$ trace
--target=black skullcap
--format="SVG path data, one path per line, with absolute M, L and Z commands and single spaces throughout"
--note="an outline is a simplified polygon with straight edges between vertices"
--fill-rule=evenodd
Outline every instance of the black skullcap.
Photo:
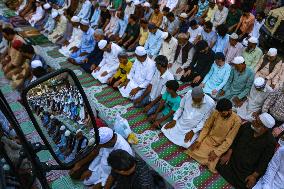
M 201 51 L 205 49 L 207 46 L 208 48 L 208 43 L 204 40 L 202 40 L 198 42 L 195 46 L 196 51 Z
M 231 110 L 232 108 L 232 103 L 229 99 L 224 98 L 220 99 L 217 103 L 216 108 L 216 110 L 220 112 L 225 111 Z
M 215 59 L 221 60 L 220 59 L 224 61 L 225 59 L 225 55 L 221 52 L 217 52 L 215 55 Z

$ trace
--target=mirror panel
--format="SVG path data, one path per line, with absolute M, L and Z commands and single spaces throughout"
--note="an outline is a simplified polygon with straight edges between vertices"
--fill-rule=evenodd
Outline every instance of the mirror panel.
M 42 82 L 32 87 L 27 91 L 26 96 L 29 108 L 38 125 L 40 130 L 48 142 L 57 158 L 64 164 L 74 162 L 78 156 L 90 148 L 95 142 L 95 133 L 91 118 L 92 113 L 90 114 L 87 110 L 85 101 L 79 89 L 76 85 L 76 83 L 68 72 L 63 72 Z

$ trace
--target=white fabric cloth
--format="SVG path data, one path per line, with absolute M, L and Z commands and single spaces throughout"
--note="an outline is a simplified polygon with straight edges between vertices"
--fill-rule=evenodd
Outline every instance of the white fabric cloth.
M 225 5 L 221 11 L 218 9 L 217 8 L 214 14 L 211 19 L 212 24 L 213 22 L 213 27 L 217 27 L 219 25 L 223 24 L 225 21 L 227 17 L 228 13 L 228 8 L 225 7 Z
M 260 35 L 259 30 L 260 32 L 260 28 L 264 25 L 265 21 L 266 20 L 264 20 L 260 22 L 257 21 L 257 19 L 254 23 L 254 26 L 252 32 L 251 31 L 250 36 L 254 37 L 258 39 Z
M 128 4 L 125 8 L 124 13 L 126 18 L 128 19 L 131 14 L 134 14 L 135 8 L 135 6 L 132 2 L 130 7 L 129 5 L 128 7 Z
M 179 0 L 167 0 L 166 7 L 170 8 L 170 12 L 171 11 L 175 8 L 176 8 L 178 1 Z
M 60 48 L 59 51 L 60 53 L 67 57 L 69 57 L 71 54 L 70 48 L 71 50 L 71 48 L 77 46 L 75 47 L 79 47 L 79 45 L 80 45 L 83 32 L 80 28 L 73 28 L 72 34 L 70 39 L 69 40 L 69 45 L 66 46 L 62 46 L 61 50 Z
M 118 54 L 124 50 L 121 47 L 114 43 L 112 43 L 111 46 L 111 52 L 109 52 L 105 51 L 103 57 L 103 58 L 99 65 L 100 69 L 100 70 L 92 72 L 92 76 L 96 79 L 97 79 L 102 83 L 107 83 L 107 80 L 114 75 L 119 66 L 119 63 Z M 104 72 L 106 71 L 107 73 L 107 75 L 103 76 L 100 75 Z
M 174 62 L 174 58 L 175 54 L 178 44 L 178 42 L 176 38 L 172 37 L 170 41 L 169 42 L 163 41 L 159 54 L 159 55 L 163 55 L 167 57 L 169 63 L 173 63 Z
M 115 150 L 120 149 L 127 151 L 130 154 L 134 156 L 134 154 L 129 144 L 128 143 L 121 135 L 117 134 L 117 140 L 113 148 L 101 148 L 98 155 L 91 163 L 89 167 L 89 170 L 92 171 L 92 174 L 89 179 L 85 179 L 84 182 L 85 185 L 91 185 L 96 184 L 101 182 L 102 184 L 102 186 L 104 186 L 108 177 L 111 172 L 111 168 L 108 164 L 107 159 L 110 153 Z
M 38 21 L 42 19 L 45 13 L 45 10 L 41 7 L 43 6 L 39 6 L 36 8 L 36 12 L 34 13 L 29 21 L 29 22 L 31 25 L 31 26 L 35 27 L 34 26 Z
M 150 100 L 152 101 L 156 99 L 157 97 L 165 92 L 166 92 L 166 82 L 170 80 L 174 80 L 174 76 L 168 69 L 162 76 L 160 72 L 156 69 L 155 73 L 150 84 L 152 85 L 152 88 L 150 94 Z
M 260 178 L 256 185 L 252 188 L 255 189 L 279 189 L 283 188 L 284 178 L 284 146 L 282 146 L 276 151 L 267 168 L 266 172 L 262 178 Z
M 261 110 L 262 106 L 263 106 L 264 102 L 269 94 L 269 93 L 273 91 L 273 89 L 268 85 L 266 85 L 263 91 L 258 91 L 253 85 L 252 87 L 249 95 L 247 100 L 244 102 L 242 106 L 236 109 L 237 113 L 242 119 L 246 120 L 251 121 L 254 119 L 252 116 L 253 113 L 258 111 Z
M 189 42 L 193 43 L 197 37 L 198 36 L 200 36 L 203 29 L 201 26 L 198 26 L 198 28 L 194 30 L 190 27 L 189 26 L 188 33 L 190 34 L 189 41 Z
M 135 99 L 139 97 L 143 94 L 144 91 L 150 83 L 152 79 L 155 72 L 156 68 L 154 61 L 148 57 L 147 58 L 144 62 L 140 62 L 140 61 L 136 59 L 129 74 L 128 73 L 127 77 L 129 80 L 128 86 L 119 88 L 119 90 L 123 97 L 129 97 L 132 99 Z M 138 87 L 143 88 L 133 97 L 131 97 L 129 95 L 132 90 L 132 89 L 136 88 Z
M 213 110 L 215 106 L 215 103 L 213 99 L 207 95 L 205 95 L 202 104 L 200 108 L 194 107 L 191 95 L 191 91 L 189 91 L 183 98 L 181 101 L 179 109 L 178 109 L 174 115 L 173 121 L 174 120 L 176 120 L 176 124 L 173 128 L 167 129 L 163 128 L 166 126 L 163 126 L 162 131 L 167 138 L 175 144 L 181 146 L 185 148 L 189 148 L 191 144 L 195 141 L 199 135 L 199 131 L 203 128 L 205 122 L 210 115 Z M 194 135 L 192 139 L 186 143 L 184 142 L 185 136 L 189 131 L 193 131 Z

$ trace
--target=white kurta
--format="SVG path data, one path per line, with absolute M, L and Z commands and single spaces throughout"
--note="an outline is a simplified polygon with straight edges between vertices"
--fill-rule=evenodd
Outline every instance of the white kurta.
M 101 69 L 95 72 L 95 71 L 92 72 L 92 76 L 96 79 L 97 79 L 102 83 L 107 83 L 107 80 L 114 75 L 119 66 L 119 62 L 118 55 L 123 49 L 121 47 L 114 43 L 112 43 L 111 46 L 111 51 L 109 52 L 105 51 L 103 55 L 103 58 L 99 65 L 100 68 Z M 107 73 L 107 75 L 103 76 L 100 75 L 104 72 L 106 71 Z
M 266 172 L 262 178 L 260 178 L 256 185 L 252 188 L 255 189 L 279 189 L 283 188 L 284 178 L 284 146 L 281 146 L 275 153 L 269 164 L 267 169 Z
M 166 126 L 164 125 L 162 129 L 161 129 L 165 136 L 171 141 L 175 144 L 181 146 L 185 148 L 189 148 L 190 145 L 197 139 L 199 135 L 199 131 L 203 128 L 205 122 L 210 115 L 213 110 L 214 110 L 215 104 L 214 100 L 210 97 L 207 95 L 205 95 L 202 104 L 200 108 L 199 108 L 192 106 L 193 103 L 191 95 L 191 91 L 189 91 L 183 98 L 180 104 L 180 108 L 175 112 L 173 120 L 176 120 L 176 124 L 173 128 L 167 129 L 163 128 Z M 190 131 L 194 131 L 194 135 L 192 139 L 186 143 L 185 144 L 184 138 L 185 140 L 185 136 Z
M 253 113 L 258 111 L 261 110 L 262 106 L 263 106 L 264 102 L 269 94 L 269 93 L 273 91 L 273 89 L 268 85 L 266 85 L 263 91 L 260 91 L 256 90 L 254 86 L 252 86 L 250 93 L 247 100 L 245 101 L 241 107 L 236 109 L 237 110 L 237 114 L 243 119 L 250 121 L 251 121 L 254 119 L 252 115 Z
M 85 185 L 91 185 L 95 184 L 102 183 L 102 186 L 104 186 L 108 177 L 109 176 L 111 172 L 111 168 L 108 164 L 107 159 L 110 153 L 115 150 L 121 149 L 126 151 L 130 154 L 134 156 L 134 154 L 129 144 L 128 143 L 121 135 L 117 134 L 117 140 L 113 148 L 101 148 L 98 155 L 92 162 L 89 166 L 89 170 L 92 171 L 92 174 L 90 178 L 89 179 L 85 179 L 84 182 Z
M 79 47 L 79 45 L 80 45 L 83 32 L 80 28 L 73 28 L 73 30 L 71 38 L 69 40 L 69 45 L 65 46 L 62 46 L 61 50 L 60 48 L 59 51 L 60 53 L 65 56 L 68 57 L 71 55 L 71 51 L 70 50 L 71 48 L 77 46 L 75 47 Z
M 133 100 L 134 99 L 136 99 L 142 95 L 144 91 L 150 83 L 152 79 L 155 72 L 156 68 L 154 61 L 148 57 L 147 58 L 144 62 L 141 62 L 136 59 L 129 74 L 128 73 L 127 77 L 129 80 L 128 86 L 119 88 L 119 90 L 123 97 L 129 97 Z M 136 88 L 139 87 L 143 89 L 144 90 L 140 90 L 134 97 L 130 97 L 129 95 L 132 90 L 132 89 Z
M 55 43 L 60 36 L 62 36 L 66 30 L 67 24 L 67 20 L 65 16 L 63 15 L 60 16 L 60 20 L 57 24 L 55 28 L 51 34 L 49 36 L 48 34 L 48 38 L 51 42 Z M 58 37 L 56 37 L 57 35 Z
M 166 7 L 170 8 L 170 11 L 173 11 L 174 8 L 176 8 L 178 1 L 179 0 L 167 0 Z
M 170 41 L 169 42 L 163 41 L 159 54 L 159 55 L 163 55 L 167 57 L 169 63 L 173 63 L 174 62 L 174 58 L 175 54 L 178 44 L 178 42 L 176 38 L 172 37 Z
M 31 26 L 35 27 L 34 26 L 37 22 L 43 18 L 45 12 L 43 8 L 41 7 L 43 6 L 40 6 L 36 8 L 36 12 L 34 13 L 29 21 L 29 22 L 31 25 Z

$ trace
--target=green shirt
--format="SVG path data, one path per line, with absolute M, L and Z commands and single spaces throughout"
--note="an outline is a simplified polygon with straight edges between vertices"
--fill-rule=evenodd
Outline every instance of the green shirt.
M 242 55 L 245 61 L 246 65 L 253 69 L 254 71 L 254 69 L 262 56 L 263 56 L 262 50 L 258 47 L 255 48 L 255 49 L 251 51 L 247 51 L 245 50 Z
M 180 105 L 181 98 L 182 97 L 178 96 L 174 98 L 166 91 L 162 96 L 162 98 L 165 102 L 165 105 L 163 111 L 162 109 L 162 114 L 165 115 L 169 114 L 171 110 L 176 111 L 177 111 Z
M 240 21 L 240 16 L 241 18 L 242 14 L 241 12 L 238 8 L 235 14 L 233 14 L 229 11 L 226 19 L 226 23 L 227 27 L 230 27 L 236 24 Z

